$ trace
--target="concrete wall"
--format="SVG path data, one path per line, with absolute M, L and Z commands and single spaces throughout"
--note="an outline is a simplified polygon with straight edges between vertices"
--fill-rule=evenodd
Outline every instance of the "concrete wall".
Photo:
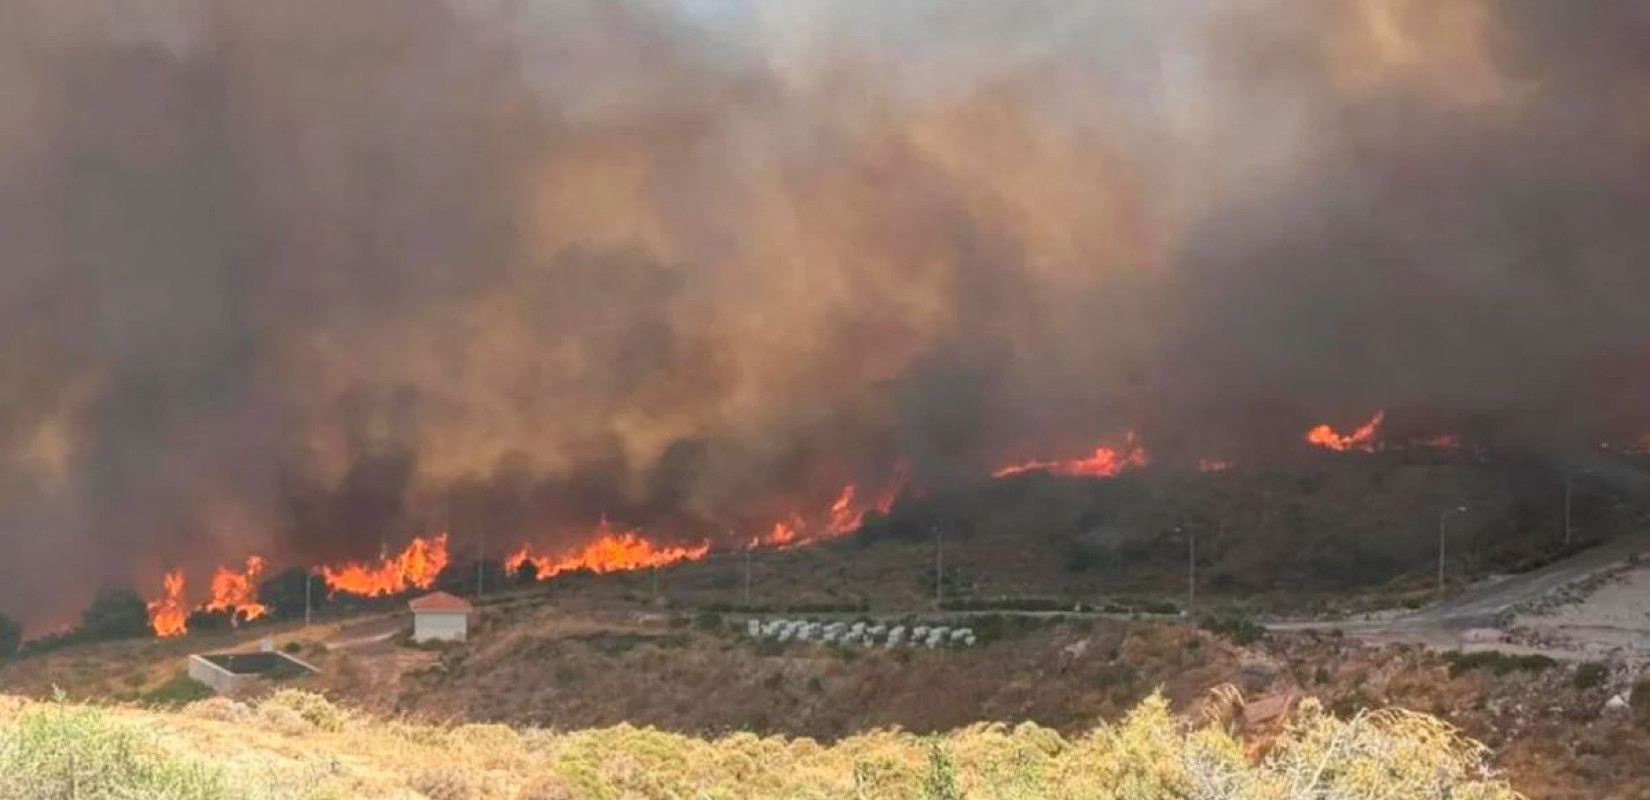
M 226 670 L 197 655 L 190 655 L 188 662 L 188 673 L 189 677 L 208 686 L 221 695 L 229 695 L 235 693 L 254 677 L 237 675 Z
M 253 683 L 263 679 L 259 674 L 233 672 L 209 659 L 221 657 L 210 655 L 191 655 L 188 660 L 187 671 L 189 677 L 208 686 L 220 695 L 235 695 Z M 277 658 L 311 672 L 319 672 L 318 668 L 302 660 L 285 653 L 267 653 L 269 657 Z
M 465 641 L 467 633 L 468 614 L 461 612 L 422 612 L 414 614 L 414 629 L 413 638 L 414 642 L 439 641 Z

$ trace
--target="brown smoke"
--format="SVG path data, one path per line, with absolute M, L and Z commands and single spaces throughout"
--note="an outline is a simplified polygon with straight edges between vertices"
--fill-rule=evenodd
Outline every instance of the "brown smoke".
M 1638 311 L 1650 291 L 1649 183 L 1650 21 L 1635 2 L 1365 0 L 1352 3 L 937 2 L 362 0 L 17 0 L 0 5 L 0 455 L 0 610 L 37 620 L 64 619 L 96 585 L 155 583 L 164 564 L 206 567 L 261 552 L 277 563 L 373 555 L 380 543 L 439 528 L 495 542 L 577 540 L 605 515 L 683 540 L 746 531 L 908 461 L 922 486 L 978 479 L 1009 454 L 1085 448 L 1122 426 L 1188 458 L 1275 437 L 1255 409 L 1279 408 L 1292 438 L 1318 418 L 1410 404 L 1499 417 L 1520 437 L 1572 444 L 1649 427 L 1650 326 Z

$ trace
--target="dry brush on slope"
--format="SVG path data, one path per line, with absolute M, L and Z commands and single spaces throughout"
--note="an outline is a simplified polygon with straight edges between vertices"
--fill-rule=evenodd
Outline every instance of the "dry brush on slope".
M 1170 715 L 1166 702 L 1151 697 L 1121 722 L 1068 738 L 1036 725 L 976 726 L 936 737 L 877 730 L 827 746 L 808 740 L 736 734 L 712 741 L 627 726 L 560 733 L 486 725 L 443 727 L 375 719 L 337 708 L 318 696 L 286 690 L 252 706 L 216 698 L 175 713 L 18 701 L 0 707 L 0 798 L 154 798 L 158 800 L 394 798 L 445 800 L 613 800 L 617 798 L 850 798 L 869 800 L 1009 800 L 1199 798 L 1214 800 L 1292 800 L 1296 798 L 1458 798 L 1516 800 L 1521 796 L 1488 772 L 1486 749 L 1433 718 L 1403 711 L 1383 711 L 1340 721 L 1307 701 L 1283 733 L 1262 748 L 1235 738 L 1215 722 L 1195 726 Z

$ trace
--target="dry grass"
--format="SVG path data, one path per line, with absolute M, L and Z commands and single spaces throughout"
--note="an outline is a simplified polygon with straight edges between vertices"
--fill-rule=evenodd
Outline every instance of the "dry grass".
M 1394 710 L 1338 721 L 1308 702 L 1290 726 L 1261 755 L 1214 723 L 1195 727 L 1173 717 L 1161 698 L 1149 698 L 1120 723 L 1071 738 L 1034 725 L 982 725 L 931 738 L 891 730 L 859 734 L 827 747 L 811 740 L 737 734 L 712 740 L 625 726 L 563 733 L 472 725 L 445 727 L 378 720 L 337 708 L 316 696 L 284 691 L 254 706 L 212 699 L 178 713 L 46 703 L 7 705 L 0 712 L 0 798 L 234 798 L 312 800 L 339 798 L 426 798 L 445 800 L 627 800 L 631 798 L 929 800 L 1082 800 L 1176 798 L 1271 800 L 1396 797 L 1513 800 L 1520 796 L 1487 773 L 1485 750 L 1431 717 Z

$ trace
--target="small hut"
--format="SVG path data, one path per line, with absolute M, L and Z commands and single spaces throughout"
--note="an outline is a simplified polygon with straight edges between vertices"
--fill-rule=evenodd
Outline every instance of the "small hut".
M 469 601 L 445 592 L 436 592 L 410 600 L 409 605 L 414 617 L 413 642 L 442 641 L 464 641 L 467 636 L 468 621 L 475 608 Z

